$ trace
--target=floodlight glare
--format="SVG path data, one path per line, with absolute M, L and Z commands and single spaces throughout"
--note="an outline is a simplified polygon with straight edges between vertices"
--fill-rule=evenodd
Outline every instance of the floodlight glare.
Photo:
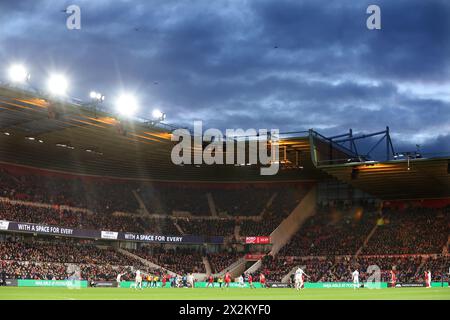
M 91 91 L 90 94 L 90 98 L 92 99 L 96 99 L 97 93 L 95 91 Z
M 58 74 L 54 74 L 49 78 L 48 83 L 48 89 L 51 94 L 58 95 L 65 95 L 68 87 L 68 83 L 66 79 L 63 75 Z
M 9 70 L 9 77 L 12 82 L 24 82 L 28 80 L 29 79 L 29 75 L 27 72 L 26 68 L 22 65 L 12 65 Z
M 116 104 L 116 108 L 119 113 L 125 116 L 131 116 L 137 111 L 138 107 L 138 105 L 135 97 L 129 94 L 123 94 L 117 99 Z
M 152 113 L 152 117 L 157 120 L 162 120 L 164 117 L 164 113 L 157 109 L 154 109 Z

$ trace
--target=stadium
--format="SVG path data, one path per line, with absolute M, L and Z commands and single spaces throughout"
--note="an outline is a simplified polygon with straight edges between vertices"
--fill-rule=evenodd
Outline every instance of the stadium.
M 66 94 L 65 78 L 52 79 L 48 89 L 37 89 L 31 85 L 30 75 L 24 67 L 15 65 L 9 69 L 10 79 L 0 85 L 0 300 L 111 300 L 365 300 L 394 299 L 449 300 L 450 293 L 450 155 L 398 150 L 394 136 L 396 129 L 377 122 L 379 130 L 371 132 L 357 127 L 330 135 L 314 128 L 260 135 L 245 134 L 233 137 L 217 134 L 207 142 L 198 138 L 191 128 L 168 122 L 170 115 L 155 109 L 149 118 L 135 116 L 136 102 L 131 96 L 121 96 L 116 109 L 107 107 L 108 97 L 96 92 L 90 92 L 90 99 L 75 99 Z M 179 140 L 179 131 L 193 135 L 183 139 L 189 146 L 182 153 L 183 163 L 174 163 L 173 155 Z M 266 149 L 267 163 L 251 161 L 256 143 Z M 214 159 L 233 159 L 229 162 L 205 163 L 207 153 Z M 260 174 L 268 165 L 277 167 L 276 174 Z M 199 153 L 205 159 L 194 161 Z

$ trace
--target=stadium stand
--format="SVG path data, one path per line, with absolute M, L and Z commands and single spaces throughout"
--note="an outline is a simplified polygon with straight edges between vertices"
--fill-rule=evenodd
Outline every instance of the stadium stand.
M 165 269 L 169 270 L 178 274 L 197 273 L 205 273 L 205 267 L 202 261 L 202 257 L 204 254 L 195 249 L 179 247 L 172 249 L 164 249 L 160 247 L 148 246 L 144 246 L 136 250 L 128 250 L 138 256 L 154 263 Z
M 14 240 L 8 239 L 4 241 L 0 241 L 0 264 L 3 270 L 5 270 L 9 277 L 19 279 L 64 280 L 71 276 L 88 280 L 103 281 L 111 281 L 115 280 L 119 272 L 125 273 L 127 277 L 132 278 L 132 270 L 138 268 L 147 272 L 161 272 L 162 270 L 151 269 L 144 265 L 139 261 L 126 256 L 111 248 L 99 248 L 93 244 L 85 243 L 80 243 L 76 241 L 40 241 L 26 242 L 19 238 Z M 80 274 L 73 274 L 76 270 L 80 270 Z
M 25 168 L 18 169 L 7 166 L 0 169 L 0 220 L 16 221 L 76 228 L 156 234 L 222 236 L 233 239 L 237 225 L 241 236 L 268 236 L 299 203 L 309 188 L 296 184 L 279 185 L 261 184 L 216 184 L 212 187 L 204 184 L 143 183 L 134 181 L 75 176 Z M 267 256 L 263 259 L 261 269 L 254 274 L 256 278 L 261 271 L 272 281 L 281 281 L 296 266 L 303 265 L 313 281 L 348 281 L 351 269 L 357 266 L 361 269 L 361 280 L 367 279 L 366 268 L 373 263 L 381 267 L 382 280 L 390 280 L 390 272 L 395 265 L 398 281 L 421 281 L 424 271 L 432 268 L 436 279 L 447 279 L 448 256 L 444 255 L 450 232 L 450 206 L 437 208 L 414 206 L 380 208 L 377 201 L 323 201 L 317 205 L 316 214 L 308 219 L 299 230 L 275 257 Z M 207 257 L 213 273 L 220 273 L 244 255 L 243 251 L 230 250 L 225 244 L 217 253 L 198 248 L 143 246 L 130 252 L 157 265 L 163 269 L 150 269 L 140 261 L 121 254 L 111 248 L 100 249 L 93 245 L 82 241 L 64 242 L 57 240 L 53 242 L 34 241 L 20 242 L 6 241 L 0 243 L 0 257 L 3 269 L 13 277 L 48 279 L 67 279 L 67 264 L 79 265 L 82 277 L 91 280 L 113 280 L 121 269 L 130 274 L 134 267 L 160 274 L 168 270 L 181 274 L 206 272 L 203 257 Z M 139 213 L 139 203 L 131 191 L 137 191 L 151 215 Z M 220 217 L 212 217 L 207 198 L 209 192 L 215 204 Z

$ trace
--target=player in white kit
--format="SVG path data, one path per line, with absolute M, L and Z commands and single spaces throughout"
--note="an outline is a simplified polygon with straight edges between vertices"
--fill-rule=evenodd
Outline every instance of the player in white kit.
M 191 287 L 192 288 L 194 288 L 194 276 L 191 274 L 189 274 L 187 278 L 187 280 L 189 284 Z
M 305 276 L 309 277 L 304 271 L 304 270 L 299 267 L 295 272 L 294 280 L 295 282 L 295 288 L 298 290 L 302 289 L 303 285 L 304 285 L 304 281 L 303 277 Z
M 355 270 L 352 274 L 353 286 L 354 289 L 356 289 L 360 287 L 359 282 L 359 272 L 356 268 Z
M 123 274 L 119 273 L 116 278 L 117 286 L 118 287 L 120 287 L 121 279 L 122 275 Z
M 140 270 L 138 270 L 136 271 L 135 284 L 135 289 L 139 288 L 138 287 L 138 285 L 141 290 L 142 290 L 142 278 Z
M 427 288 L 431 288 L 431 272 L 429 269 L 426 273 L 426 286 Z
M 239 286 L 243 288 L 244 287 L 245 287 L 244 279 L 242 275 L 238 278 L 238 280 Z

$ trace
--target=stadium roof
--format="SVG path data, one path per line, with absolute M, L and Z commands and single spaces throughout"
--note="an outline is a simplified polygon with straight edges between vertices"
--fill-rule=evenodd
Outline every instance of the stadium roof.
M 315 168 L 311 161 L 309 144 L 307 136 L 286 140 L 286 149 L 291 157 L 296 156 L 303 169 L 293 170 L 282 170 L 275 176 L 260 176 L 259 167 L 227 165 L 215 166 L 202 165 L 198 166 L 190 165 L 179 166 L 172 163 L 170 156 L 172 148 L 176 142 L 171 142 L 171 131 L 163 127 L 126 120 L 119 121 L 113 114 L 95 110 L 90 107 L 71 103 L 53 102 L 30 93 L 11 88 L 0 88 L 0 160 L 6 162 L 85 174 L 138 179 L 165 180 L 220 181 L 295 180 L 315 180 L 326 175 Z M 296 150 L 296 155 L 291 153 Z
M 395 160 L 380 162 L 362 160 L 357 162 L 349 150 L 333 143 L 314 131 L 299 132 L 282 135 L 280 139 L 280 158 L 283 169 L 275 176 L 261 176 L 258 165 L 246 166 L 224 165 L 216 166 L 174 165 L 170 158 L 171 150 L 175 142 L 171 142 L 171 131 L 161 126 L 150 125 L 133 121 L 125 121 L 119 122 L 113 114 L 100 111 L 81 105 L 71 103 L 49 102 L 36 95 L 10 88 L 0 88 L 0 160 L 5 162 L 76 173 L 135 179 L 174 181 L 283 181 L 320 180 L 334 177 L 357 188 L 382 199 L 436 198 L 450 196 L 449 158 Z M 343 163 L 322 164 L 327 163 L 328 159 L 348 159 Z
M 450 197 L 450 175 L 448 168 L 450 161 L 449 157 L 440 159 L 422 159 L 396 160 L 384 162 L 373 163 L 334 165 L 319 167 L 323 170 L 341 181 L 348 183 L 359 189 L 384 200 L 393 199 L 412 199 L 439 198 Z

